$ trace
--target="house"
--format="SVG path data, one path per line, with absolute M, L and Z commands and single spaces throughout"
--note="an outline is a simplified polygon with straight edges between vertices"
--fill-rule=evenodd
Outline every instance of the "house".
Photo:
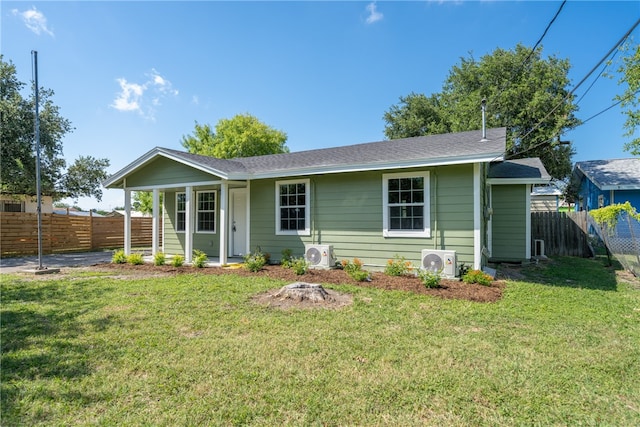
M 67 208 L 54 208 L 52 213 L 59 215 L 63 215 L 83 217 L 105 217 L 101 214 L 93 211 L 81 211 L 77 209 L 73 208 L 65 207 Z
M 125 190 L 125 252 L 130 252 L 131 224 L 131 192 L 151 190 L 153 199 L 153 252 L 162 251 L 168 254 L 183 254 L 188 263 L 195 248 L 226 264 L 229 257 L 239 256 L 259 248 L 277 260 L 283 249 L 291 249 L 295 257 L 305 255 L 305 244 L 331 245 L 338 259 L 360 258 L 368 268 L 382 268 L 396 253 L 419 265 L 423 249 L 455 251 L 457 263 L 478 268 L 493 260 L 523 261 L 531 257 L 530 224 L 530 186 L 549 182 L 550 178 L 539 159 L 503 160 L 506 144 L 506 128 L 399 139 L 290 153 L 226 160 L 158 147 L 151 150 L 103 182 L 105 188 Z M 161 230 L 158 211 L 160 193 L 164 193 Z M 162 232 L 163 248 L 157 245 Z
M 23 195 L 0 194 L 0 212 L 14 212 L 33 213 L 37 213 L 37 196 Z M 45 214 L 51 214 L 53 211 L 53 200 L 51 196 L 41 196 L 41 212 Z
M 553 185 L 544 185 L 540 186 L 536 186 L 532 189 L 531 198 L 531 212 L 557 212 L 563 203 L 562 195 L 563 195 L 562 191 Z
M 113 210 L 105 215 L 105 216 L 110 217 L 124 217 L 126 214 L 125 210 L 116 209 L 118 210 Z M 129 215 L 133 218 L 136 218 L 151 217 L 151 214 L 145 213 L 138 211 L 131 210 Z
M 591 210 L 614 204 L 629 202 L 636 210 L 640 211 L 640 158 L 630 158 L 626 159 L 600 160 L 577 162 L 573 168 L 572 177 L 572 182 L 577 190 L 576 211 Z

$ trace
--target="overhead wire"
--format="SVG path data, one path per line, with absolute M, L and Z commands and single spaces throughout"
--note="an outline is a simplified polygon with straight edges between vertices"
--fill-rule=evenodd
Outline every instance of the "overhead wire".
M 640 23 L 640 19 L 639 18 L 621 38 L 606 54 L 585 76 L 566 96 L 531 129 L 523 135 L 515 137 L 521 139 L 525 138 L 538 128 L 539 128 L 542 123 L 569 98 L 610 55 L 624 42 Z M 533 150 L 551 142 L 553 138 L 541 142 L 517 153 L 519 155 Z M 506 151 L 502 154 L 506 156 Z

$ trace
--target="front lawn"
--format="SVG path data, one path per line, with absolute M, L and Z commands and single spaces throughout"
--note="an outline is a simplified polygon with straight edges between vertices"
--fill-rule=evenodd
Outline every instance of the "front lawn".
M 336 310 L 277 310 L 252 303 L 252 296 L 287 283 L 267 278 L 190 274 L 167 277 L 105 277 L 103 273 L 83 273 L 46 277 L 1 275 L 1 397 L 3 426 L 71 425 L 328 425 L 451 426 L 484 425 L 640 425 L 640 290 L 633 285 L 616 281 L 615 272 L 599 261 L 571 258 L 563 258 L 519 271 L 523 278 L 506 282 L 503 299 L 494 303 L 481 303 L 348 285 L 326 287 L 354 296 L 352 305 Z

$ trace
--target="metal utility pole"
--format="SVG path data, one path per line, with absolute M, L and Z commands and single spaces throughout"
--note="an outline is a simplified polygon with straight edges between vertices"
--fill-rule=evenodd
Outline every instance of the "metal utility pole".
M 43 270 L 42 261 L 42 211 L 41 188 L 41 180 L 40 171 L 41 167 L 40 158 L 39 106 L 38 77 L 37 52 L 38 51 L 32 50 L 34 79 L 35 101 L 35 135 L 36 157 L 36 181 L 37 203 L 38 242 L 38 270 Z

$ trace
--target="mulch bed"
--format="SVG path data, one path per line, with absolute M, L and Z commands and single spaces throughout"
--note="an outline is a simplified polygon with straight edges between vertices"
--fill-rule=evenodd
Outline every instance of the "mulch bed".
M 289 283 L 298 282 L 316 283 L 324 285 L 331 284 L 348 284 L 357 286 L 390 290 L 398 290 L 425 295 L 431 295 L 448 299 L 457 299 L 481 302 L 494 302 L 501 299 L 505 285 L 504 281 L 493 281 L 490 286 L 474 284 L 468 284 L 458 280 L 442 279 L 438 288 L 426 288 L 417 277 L 411 276 L 392 277 L 380 272 L 372 272 L 371 282 L 359 282 L 352 279 L 342 270 L 309 270 L 305 275 L 297 275 L 290 269 L 283 268 L 278 265 L 267 265 L 261 271 L 254 273 L 242 268 L 207 267 L 199 269 L 189 266 L 176 267 L 170 266 L 157 266 L 150 264 L 138 265 L 105 263 L 94 265 L 92 269 L 113 271 L 119 274 L 162 275 L 175 275 L 193 273 L 208 275 L 233 274 L 245 277 L 267 277 L 284 281 Z

